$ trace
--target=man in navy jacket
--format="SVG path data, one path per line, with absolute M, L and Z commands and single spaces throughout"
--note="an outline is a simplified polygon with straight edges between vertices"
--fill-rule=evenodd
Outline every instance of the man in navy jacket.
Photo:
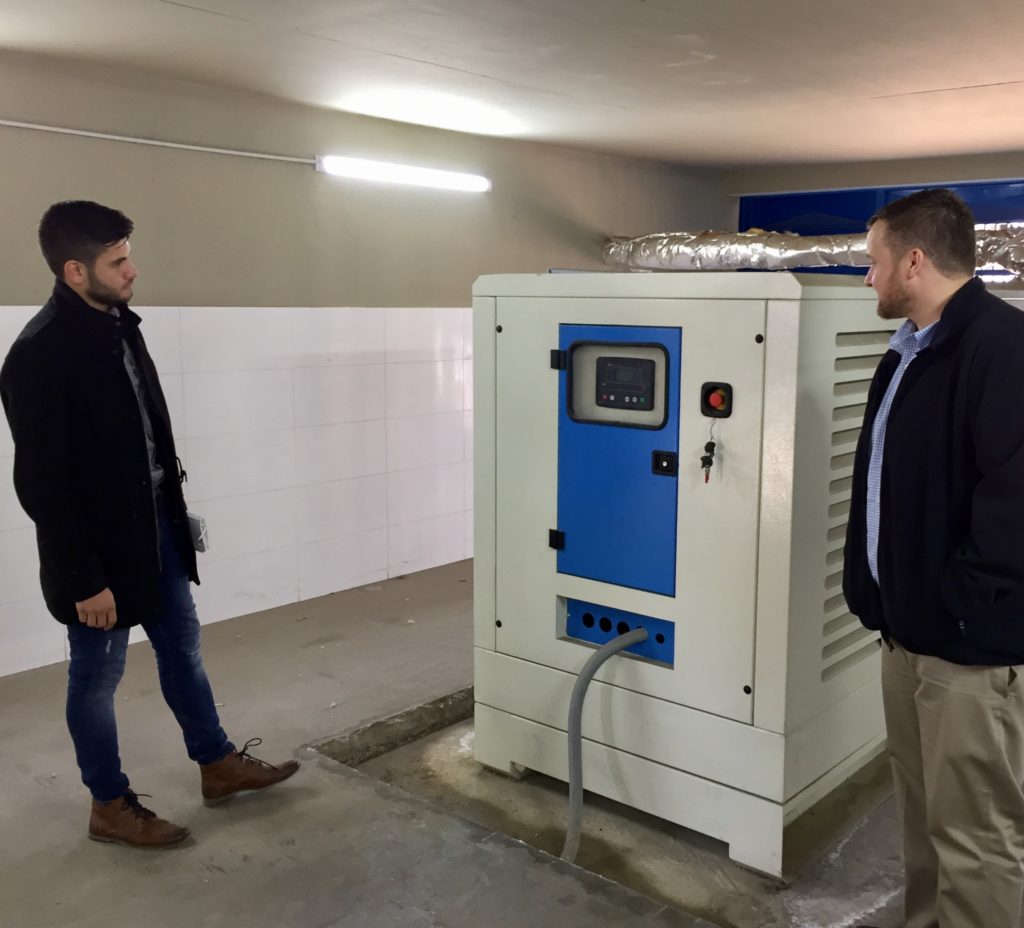
M 868 627 L 882 632 L 882 684 L 891 761 L 903 833 L 907 928 L 1018 928 L 1024 913 L 1024 682 L 1024 471 L 1024 314 L 989 293 L 975 276 L 975 223 L 968 207 L 949 190 L 925 190 L 889 204 L 869 222 L 867 284 L 877 291 L 880 317 L 905 320 L 874 376 L 856 458 L 843 587 L 849 608 Z

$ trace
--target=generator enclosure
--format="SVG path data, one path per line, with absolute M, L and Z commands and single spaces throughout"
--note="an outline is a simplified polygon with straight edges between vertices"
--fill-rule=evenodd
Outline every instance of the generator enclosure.
M 849 613 L 840 589 L 854 456 L 871 379 L 897 323 L 878 319 L 874 292 L 840 276 L 750 272 L 580 273 L 481 277 L 474 286 L 474 534 L 475 754 L 480 763 L 515 776 L 528 768 L 567 779 L 567 712 L 575 677 L 595 648 L 631 628 L 646 627 L 649 639 L 608 661 L 590 686 L 583 715 L 584 788 L 726 842 L 733 860 L 765 873 L 781 876 L 783 828 L 884 749 L 878 637 Z

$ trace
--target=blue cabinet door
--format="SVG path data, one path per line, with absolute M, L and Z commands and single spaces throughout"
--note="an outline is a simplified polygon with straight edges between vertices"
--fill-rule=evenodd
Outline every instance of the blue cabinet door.
M 664 327 L 598 326 L 561 324 L 559 346 L 571 359 L 575 345 L 599 343 L 614 357 L 616 346 L 661 346 L 667 366 L 664 390 L 664 420 L 659 426 L 638 427 L 614 422 L 579 421 L 570 407 L 572 368 L 560 371 L 559 384 L 558 480 L 558 530 L 562 533 L 564 546 L 557 553 L 557 570 L 562 573 L 670 596 L 675 595 L 678 480 L 674 474 L 656 473 L 653 466 L 655 452 L 678 456 L 681 329 Z

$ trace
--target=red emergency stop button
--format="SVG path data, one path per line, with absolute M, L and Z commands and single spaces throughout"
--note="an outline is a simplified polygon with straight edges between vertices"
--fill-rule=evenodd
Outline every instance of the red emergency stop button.
M 729 383 L 712 382 L 703 384 L 701 391 L 701 411 L 704 416 L 715 418 L 726 418 L 731 416 L 733 401 L 733 388 Z

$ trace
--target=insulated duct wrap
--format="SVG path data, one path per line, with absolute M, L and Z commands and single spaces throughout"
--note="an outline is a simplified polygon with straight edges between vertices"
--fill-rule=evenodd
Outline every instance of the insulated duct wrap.
M 817 267 L 837 265 L 858 266 L 867 264 L 866 235 L 801 236 L 794 234 L 754 230 L 743 233 L 712 232 L 652 234 L 633 239 L 613 239 L 604 247 L 605 263 L 627 269 L 664 270 L 730 270 L 745 269 L 776 270 L 800 267 Z
M 1014 275 L 1017 281 L 1024 281 L 1024 228 L 1015 226 L 1007 226 L 1002 228 L 991 228 L 977 231 L 977 263 L 979 267 L 994 266 Z
M 744 233 L 712 232 L 686 232 L 653 234 L 631 239 L 612 239 L 604 247 L 605 263 L 621 269 L 675 271 L 755 269 L 768 270 L 836 266 L 867 266 L 866 234 L 808 236 L 752 230 Z M 1008 226 L 977 230 L 977 266 L 995 265 L 1024 280 L 1024 228 Z

